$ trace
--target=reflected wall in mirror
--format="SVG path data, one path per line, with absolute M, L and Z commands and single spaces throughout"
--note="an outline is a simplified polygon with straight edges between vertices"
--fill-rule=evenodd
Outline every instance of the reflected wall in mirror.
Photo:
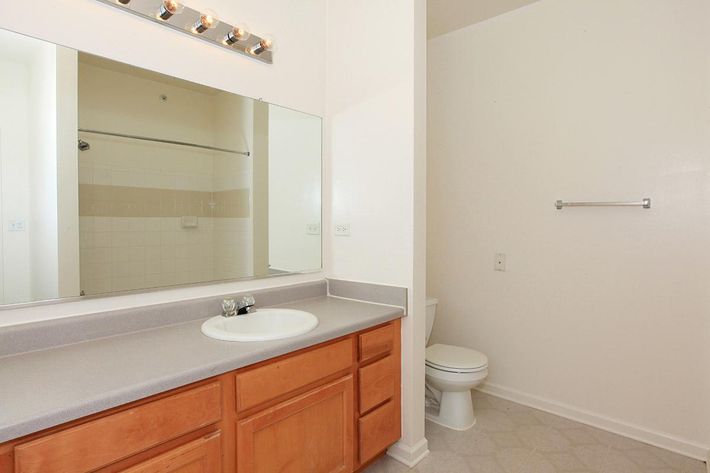
M 0 30 L 0 202 L 1 242 L 0 303 L 7 304 L 244 278 L 263 277 L 321 268 L 321 118 Z

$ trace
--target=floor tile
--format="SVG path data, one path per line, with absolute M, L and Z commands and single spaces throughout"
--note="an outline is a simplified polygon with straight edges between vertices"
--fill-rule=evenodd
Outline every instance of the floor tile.
M 608 446 L 596 444 L 597 445 L 583 445 L 575 446 L 571 448 L 574 455 L 581 460 L 585 467 L 594 471 L 600 471 L 603 465 L 604 460 L 610 448 Z
M 522 468 L 520 469 L 520 473 L 557 473 L 557 469 L 546 457 L 539 453 L 533 452 L 526 461 Z
M 560 452 L 568 450 L 572 445 L 567 438 L 562 435 L 556 430 L 550 427 L 542 426 L 527 426 L 520 428 L 517 432 L 522 438 L 526 446 L 542 452 Z
M 495 445 L 499 448 L 524 447 L 525 445 L 521 439 L 514 430 L 509 432 L 493 432 L 489 434 L 489 437 Z
M 655 468 L 663 468 L 668 466 L 663 460 L 656 455 L 649 449 L 635 449 L 623 451 L 623 454 L 632 461 L 639 466 L 646 469 Z
M 705 463 L 621 436 L 476 391 L 472 395 L 477 421 L 473 428 L 463 432 L 451 430 L 429 421 L 426 422 L 426 434 L 431 454 L 412 470 L 386 456 L 368 468 L 367 473 L 484 473 L 708 473 Z
M 494 406 L 492 402 L 491 403 L 491 398 L 487 396 L 483 397 L 474 397 L 473 399 L 473 403 L 474 411 L 478 409 L 489 408 L 494 408 Z
M 602 468 L 601 469 L 601 473 L 643 473 L 644 469 L 636 464 L 625 455 L 623 451 L 610 448 L 604 459 Z
M 505 471 L 493 455 L 485 456 L 481 455 L 467 457 L 470 473 L 506 473 Z
M 572 445 L 596 445 L 601 444 L 592 434 L 591 429 L 586 427 L 579 427 L 581 428 L 576 428 L 559 430 L 560 434 L 566 437 Z
M 543 454 L 547 461 L 555 467 L 557 471 L 571 472 L 574 471 L 584 471 L 588 469 L 583 462 L 570 452 L 552 452 Z
M 408 468 L 408 467 L 401 463 L 385 455 L 378 461 L 366 469 L 366 473 L 404 473 L 413 471 Z
M 443 472 L 452 473 L 470 473 L 469 464 L 463 456 L 451 451 L 439 451 L 432 452 L 416 466 L 415 471 L 419 473 L 439 473 Z
M 496 409 L 480 409 L 476 412 L 477 422 L 477 427 L 486 432 L 490 432 L 511 431 L 515 430 L 517 425 L 512 419 L 512 418 L 505 413 Z
M 494 454 L 499 448 L 495 442 L 490 438 L 489 433 L 475 429 L 475 428 L 465 432 L 449 431 L 445 437 L 446 444 L 450 450 L 463 455 L 487 455 Z
M 531 449 L 525 448 L 504 448 L 496 451 L 495 456 L 497 461 L 506 473 L 522 473 L 524 468 L 528 462 L 533 452 Z
M 577 428 L 581 425 L 579 423 L 562 417 L 539 410 L 534 410 L 534 415 L 544 424 L 559 429 L 570 429 Z
M 648 445 L 644 445 L 642 448 L 652 451 L 654 455 L 660 458 L 669 468 L 678 470 L 684 473 L 707 473 L 708 471 L 704 462 L 687 457 L 673 452 Z

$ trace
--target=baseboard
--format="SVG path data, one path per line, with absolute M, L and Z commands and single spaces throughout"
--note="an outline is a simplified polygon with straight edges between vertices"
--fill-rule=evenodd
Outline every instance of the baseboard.
M 697 444 L 662 432 L 652 431 L 639 426 L 627 423 L 561 403 L 549 400 L 491 383 L 485 383 L 477 388 L 479 391 L 544 411 L 604 430 L 687 456 L 707 463 L 710 453 L 710 449 L 706 446 Z M 710 465 L 708 471 L 710 473 Z
M 414 467 L 429 454 L 428 446 L 428 442 L 426 438 L 424 438 L 412 447 L 404 444 L 400 441 L 398 442 L 388 449 L 387 454 L 394 459 L 410 468 Z

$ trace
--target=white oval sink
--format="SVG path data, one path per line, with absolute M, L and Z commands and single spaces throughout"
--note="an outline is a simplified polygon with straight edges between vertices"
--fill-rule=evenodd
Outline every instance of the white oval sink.
M 290 309 L 272 308 L 264 308 L 245 315 L 240 315 L 231 317 L 215 316 L 204 322 L 201 328 L 202 333 L 212 338 L 227 341 L 264 341 L 282 339 L 301 335 L 311 331 L 319 324 L 316 316 L 308 312 Z

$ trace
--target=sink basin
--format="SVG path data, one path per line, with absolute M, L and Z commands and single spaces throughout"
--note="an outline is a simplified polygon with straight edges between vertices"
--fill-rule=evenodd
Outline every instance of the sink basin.
M 308 312 L 290 309 L 270 308 L 264 308 L 245 315 L 229 317 L 215 316 L 204 322 L 201 328 L 202 333 L 217 340 L 246 342 L 253 341 L 264 341 L 288 338 L 308 333 L 318 325 L 318 320 L 316 316 Z

